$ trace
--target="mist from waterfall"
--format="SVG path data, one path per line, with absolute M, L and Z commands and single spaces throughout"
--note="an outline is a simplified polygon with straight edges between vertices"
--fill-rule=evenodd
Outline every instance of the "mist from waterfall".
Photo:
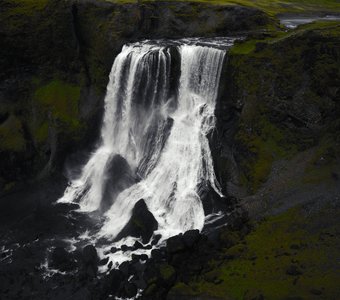
M 211 188 L 221 196 L 220 188 L 215 176 L 212 158 L 207 135 L 214 129 L 215 123 L 214 113 L 221 72 L 226 50 L 209 44 L 179 43 L 175 45 L 176 53 L 167 45 L 147 41 L 124 46 L 113 65 L 105 99 L 105 110 L 100 144 L 83 167 L 79 177 L 72 180 L 59 202 L 79 202 L 82 211 L 88 212 L 100 210 L 103 202 L 109 203 L 109 207 L 103 212 L 106 218 L 98 236 L 114 239 L 130 219 L 133 207 L 140 199 L 144 199 L 147 206 L 158 222 L 158 232 L 165 238 L 192 229 L 202 230 L 205 218 L 202 200 L 203 192 Z M 110 181 L 110 177 L 114 176 L 117 157 L 123 161 L 126 178 L 113 193 L 109 191 L 115 183 Z M 177 62 L 179 67 L 176 73 L 173 69 Z

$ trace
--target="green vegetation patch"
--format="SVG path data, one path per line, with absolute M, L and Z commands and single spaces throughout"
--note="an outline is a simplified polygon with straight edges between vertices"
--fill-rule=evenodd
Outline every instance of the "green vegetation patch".
M 316 150 L 314 155 L 309 163 L 306 168 L 301 182 L 309 184 L 314 184 L 318 183 L 322 181 L 325 182 L 339 178 L 337 174 L 340 168 L 339 164 L 340 158 L 340 141 L 334 141 L 334 137 L 331 135 L 326 135 L 320 142 Z
M 236 43 L 229 53 L 229 71 L 232 75 L 232 97 L 243 104 L 242 111 L 236 137 L 238 148 L 239 161 L 243 171 L 241 179 L 251 192 L 256 192 L 267 179 L 274 161 L 281 159 L 290 159 L 298 152 L 308 149 L 322 143 L 319 139 L 327 133 L 331 144 L 335 145 L 340 127 L 340 121 L 335 112 L 340 109 L 337 99 L 337 93 L 340 82 L 340 53 L 338 43 L 340 36 L 340 22 L 316 22 L 302 26 L 295 30 L 286 32 L 274 32 L 250 36 L 247 40 Z M 326 174 L 330 172 L 324 168 Z
M 297 151 L 297 146 L 293 143 L 287 143 L 286 137 L 290 135 L 286 131 L 279 128 L 269 121 L 265 115 L 262 115 L 257 121 L 252 130 L 247 130 L 246 128 L 242 128 L 239 132 L 236 138 L 240 140 L 243 143 L 247 145 L 249 151 L 255 155 L 251 158 L 250 158 L 247 165 L 243 166 L 248 169 L 249 173 L 248 172 L 249 179 L 252 183 L 252 189 L 257 190 L 262 183 L 266 180 L 271 170 L 272 163 L 276 160 L 283 158 L 291 158 Z
M 338 299 L 340 295 L 340 288 L 338 284 L 340 280 L 340 270 L 336 263 L 340 258 L 339 218 L 340 213 L 332 208 L 324 209 L 317 213 L 312 214 L 298 208 L 294 208 L 287 212 L 280 215 L 271 217 L 256 226 L 254 231 L 247 236 L 244 242 L 229 249 L 225 252 L 228 257 L 235 257 L 222 263 L 218 261 L 212 261 L 211 264 L 214 269 L 219 271 L 218 280 L 222 283 L 216 284 L 210 283 L 202 279 L 190 283 L 190 288 L 198 294 L 206 294 L 224 299 L 244 299 L 245 295 L 262 296 L 266 299 L 289 299 L 289 297 L 301 297 L 298 299 Z M 324 220 L 323 224 L 319 224 L 320 220 Z
M 168 281 L 173 277 L 175 276 L 175 269 L 170 265 L 166 264 L 162 264 L 160 267 L 160 274 L 163 280 Z
M 25 139 L 23 133 L 22 125 L 19 119 L 18 120 L 15 116 L 11 115 L 12 116 L 9 116 L 5 122 L 0 125 L 0 151 L 9 151 L 20 152 L 24 150 L 26 144 Z
M 41 105 L 44 111 L 48 114 L 56 121 L 60 121 L 70 126 L 70 130 L 79 128 L 78 111 L 78 107 L 80 95 L 80 87 L 75 85 L 70 84 L 59 80 L 54 80 L 39 88 L 35 92 L 34 97 L 37 102 Z M 43 128 L 40 129 L 42 135 L 46 130 L 46 125 L 43 125 Z
M 275 15 L 279 13 L 285 13 L 289 12 L 300 13 L 309 13 L 316 12 L 314 13 L 325 12 L 340 12 L 340 5 L 339 1 L 335 0 L 184 0 L 182 1 L 206 3 L 218 5 L 238 5 L 250 7 L 259 9 L 271 15 Z M 107 0 L 108 2 L 121 3 L 136 3 L 136 0 Z M 155 2 L 152 0 L 143 0 L 138 2 L 140 3 Z M 178 2 L 177 0 L 175 1 L 172 2 Z
M 334 0 L 216 0 L 217 3 L 227 3 L 240 5 L 252 7 L 260 9 L 264 11 L 269 14 L 274 15 L 279 13 L 290 12 L 300 12 L 304 13 L 309 12 L 332 11 L 333 12 L 340 11 L 340 5 L 338 1 Z
M 20 14 L 29 16 L 34 14 L 38 11 L 45 9 L 49 2 L 52 2 L 49 0 L 5 0 L 8 2 L 12 4 L 14 4 L 13 5 L 9 12 L 13 15 Z

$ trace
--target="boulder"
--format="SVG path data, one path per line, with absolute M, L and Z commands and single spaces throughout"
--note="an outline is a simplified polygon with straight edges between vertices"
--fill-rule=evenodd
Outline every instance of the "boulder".
M 131 283 L 130 284 L 129 282 L 124 285 L 124 296 L 126 296 L 128 298 L 132 298 L 136 296 L 138 290 L 137 289 L 137 288 L 135 284 Z
M 297 266 L 295 265 L 291 265 L 287 268 L 286 273 L 287 275 L 296 276 L 301 275 L 302 273 L 301 269 Z
M 98 257 L 96 248 L 92 245 L 88 245 L 83 248 L 82 257 L 85 264 L 97 264 L 98 262 Z
M 124 262 L 121 264 L 120 263 L 119 269 L 124 276 L 127 277 L 129 276 L 131 272 L 130 263 L 131 262 L 126 261 Z
M 165 253 L 160 249 L 153 249 L 151 252 L 151 256 L 153 260 L 158 261 L 162 260 L 165 256 Z
M 102 266 L 106 265 L 109 261 L 109 257 L 105 257 L 107 258 L 103 258 L 102 261 L 101 259 L 98 265 L 101 266 Z
M 135 250 L 139 249 L 143 249 L 143 244 L 142 244 L 138 241 L 136 241 L 133 246 L 134 251 Z
M 175 283 L 176 277 L 176 270 L 170 265 L 166 263 L 164 263 L 160 265 L 159 270 L 160 274 L 160 278 L 164 284 L 165 285 L 170 287 L 171 286 Z
M 173 254 L 185 250 L 186 246 L 184 243 L 182 235 L 178 235 L 172 237 L 167 240 L 167 249 L 170 254 Z
M 116 253 L 119 249 L 115 247 L 112 247 L 110 251 L 112 253 Z
M 189 230 L 183 234 L 183 241 L 186 247 L 191 248 L 198 242 L 200 238 L 200 234 L 199 230 Z
M 108 270 L 110 270 L 112 268 L 113 264 L 113 263 L 111 260 L 108 264 Z
M 141 199 L 134 206 L 130 220 L 118 235 L 116 239 L 117 241 L 125 237 L 130 236 L 141 238 L 144 244 L 148 243 L 152 237 L 153 233 L 158 227 L 158 223 L 152 214 L 148 209 L 143 199 Z
M 121 247 L 121 251 L 124 252 L 131 250 L 127 245 L 122 245 Z
M 159 234 L 156 235 L 155 234 L 151 243 L 151 245 L 157 245 L 160 240 L 162 236 Z
M 105 293 L 114 295 L 118 293 L 118 292 L 121 288 L 124 277 L 124 276 L 120 270 L 115 269 L 110 271 L 109 275 L 105 276 L 103 279 L 103 289 Z
M 82 255 L 82 263 L 83 261 L 81 276 L 83 279 L 88 278 L 95 278 L 97 275 L 99 259 L 97 253 L 96 248 L 92 245 L 87 245 L 87 246 L 83 248 Z
M 119 155 L 115 155 L 111 160 L 108 165 L 106 169 L 106 178 L 103 199 L 101 203 L 101 210 L 105 211 L 110 208 L 115 198 L 124 190 L 128 188 L 136 182 L 135 176 L 128 163 L 123 157 Z

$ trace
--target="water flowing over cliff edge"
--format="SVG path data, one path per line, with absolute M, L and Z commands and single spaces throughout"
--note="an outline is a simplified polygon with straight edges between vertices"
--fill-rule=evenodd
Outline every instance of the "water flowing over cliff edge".
M 115 239 L 131 218 L 133 207 L 142 198 L 158 223 L 157 234 L 162 234 L 162 240 L 191 229 L 203 229 L 205 217 L 203 205 L 205 193 L 211 189 L 222 198 L 223 196 L 216 178 L 207 135 L 214 129 L 215 123 L 214 113 L 220 77 L 226 50 L 233 43 L 233 39 L 206 40 L 196 39 L 190 39 L 179 41 L 145 41 L 124 46 L 113 65 L 105 99 L 105 109 L 99 145 L 82 168 L 80 175 L 72 179 L 62 198 L 57 202 L 79 202 L 81 211 L 88 212 L 99 211 L 105 215 L 104 224 L 97 236 Z M 177 63 L 180 71 L 174 72 Z

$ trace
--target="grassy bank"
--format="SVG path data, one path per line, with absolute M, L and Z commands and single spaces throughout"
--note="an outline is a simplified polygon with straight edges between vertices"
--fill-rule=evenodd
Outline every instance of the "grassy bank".
M 236 142 L 239 146 L 237 153 L 243 172 L 243 183 L 247 185 L 252 192 L 256 192 L 266 180 L 271 171 L 273 162 L 283 159 L 289 160 L 298 153 L 312 147 L 323 147 L 325 140 L 333 141 L 326 144 L 328 148 L 337 149 L 339 129 L 339 116 L 335 113 L 339 108 L 337 100 L 337 86 L 339 82 L 340 75 L 338 71 L 340 65 L 338 47 L 340 35 L 340 22 L 316 22 L 308 25 L 300 26 L 297 30 L 286 32 L 275 32 L 262 36 L 255 35 L 242 42 L 237 43 L 230 52 L 229 68 L 232 77 L 228 79 L 233 81 L 231 98 L 243 105 L 236 135 Z M 333 151 L 332 160 L 334 163 L 339 155 L 338 151 Z
M 195 2 L 219 5 L 240 5 L 259 9 L 271 15 L 276 15 L 282 13 L 301 13 L 305 14 L 314 13 L 340 13 L 340 3 L 336 0 L 272 0 L 268 1 L 264 0 L 186 0 L 178 1 L 170 0 L 167 2 Z M 31 10 L 40 10 L 45 8 L 49 0 L 41 0 L 37 1 L 29 0 L 12 0 L 12 3 L 16 4 L 16 7 L 13 11 L 13 13 L 21 14 L 22 13 L 29 14 Z M 143 0 L 139 1 L 135 0 L 97 0 L 104 2 L 109 2 L 121 4 L 132 3 L 140 3 L 157 2 L 153 0 Z
M 340 294 L 338 283 L 340 279 L 340 273 L 337 263 L 340 259 L 339 252 L 340 242 L 338 233 L 340 229 L 338 225 L 339 211 L 330 206 L 315 211 L 313 207 L 295 208 L 277 216 L 270 217 L 256 225 L 252 233 L 247 236 L 245 240 L 225 251 L 225 260 L 211 260 L 212 271 L 199 277 L 188 284 L 178 283 L 175 289 L 187 295 L 204 295 L 221 299 L 265 299 L 337 299 Z
M 189 2 L 200 2 L 209 4 L 224 5 L 238 5 L 256 8 L 262 10 L 271 15 L 275 15 L 281 13 L 318 13 L 323 12 L 336 13 L 336 12 L 340 13 L 340 5 L 339 1 L 335 0 L 282 0 L 277 0 L 214 0 L 187 0 Z M 121 3 L 136 3 L 137 1 L 127 0 L 109 0 L 106 2 Z M 152 1 L 139 1 L 137 2 L 141 3 L 154 2 Z M 177 1 L 179 2 L 184 2 L 185 1 Z

